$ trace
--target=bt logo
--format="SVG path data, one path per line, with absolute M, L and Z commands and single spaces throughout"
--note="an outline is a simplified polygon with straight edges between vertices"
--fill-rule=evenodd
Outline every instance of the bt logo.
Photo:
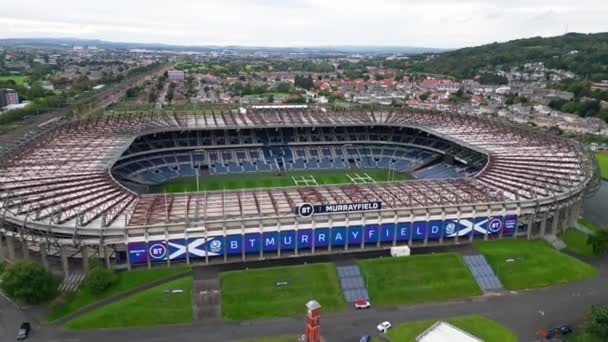
M 308 217 L 313 215 L 314 213 L 314 207 L 312 204 L 308 203 L 302 203 L 298 208 L 298 214 L 303 217 Z
M 501 219 L 497 218 L 495 218 L 490 221 L 488 225 L 490 232 L 494 233 L 499 232 L 502 227 L 502 223 Z
M 154 259 L 164 259 L 167 253 L 167 250 L 165 245 L 163 244 L 157 243 L 150 246 L 149 251 L 150 256 Z

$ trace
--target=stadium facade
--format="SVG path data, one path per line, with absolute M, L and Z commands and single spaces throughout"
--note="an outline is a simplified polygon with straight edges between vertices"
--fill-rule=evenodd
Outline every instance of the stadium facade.
M 5 242 L 0 244 L 0 256 L 37 253 L 46 266 L 50 255 L 62 260 L 65 273 L 69 272 L 68 259 L 82 259 L 85 269 L 87 256 L 97 255 L 113 266 L 180 262 L 201 263 L 239 261 L 380 249 L 398 245 L 417 247 L 467 243 L 477 239 L 510 238 L 535 238 L 557 233 L 573 224 L 579 215 L 583 198 L 597 182 L 597 166 L 591 153 L 577 142 L 512 126 L 490 119 L 457 114 L 408 111 L 330 111 L 323 109 L 260 108 L 247 110 L 192 114 L 159 113 L 123 115 L 60 124 L 4 150 L 0 168 L 0 230 Z M 150 186 L 181 175 L 203 177 L 224 173 L 246 173 L 257 171 L 354 167 L 382 168 L 413 173 L 419 179 L 376 183 L 150 194 Z

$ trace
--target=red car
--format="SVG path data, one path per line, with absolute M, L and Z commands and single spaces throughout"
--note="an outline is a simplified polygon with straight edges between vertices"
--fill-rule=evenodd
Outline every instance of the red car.
M 358 309 L 365 309 L 371 307 L 371 305 L 369 301 L 363 300 L 359 300 L 355 302 L 355 308 Z

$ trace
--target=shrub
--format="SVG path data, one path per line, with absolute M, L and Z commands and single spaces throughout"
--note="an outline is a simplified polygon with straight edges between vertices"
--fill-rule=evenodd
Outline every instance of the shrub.
M 40 265 L 32 261 L 26 260 L 19 260 L 7 266 L 5 271 L 2 276 L 1 289 L 8 295 L 19 302 L 27 304 L 37 304 L 45 302 L 53 298 L 57 294 L 58 279 L 52 274 L 46 270 Z
M 587 323 L 587 332 L 597 338 L 598 338 L 598 341 L 604 341 L 608 340 L 608 305 L 592 305 L 589 315 L 589 320 Z
M 95 267 L 90 269 L 88 273 L 83 282 L 84 286 L 90 290 L 92 294 L 97 295 L 101 294 L 111 286 L 117 282 L 117 275 L 112 271 L 106 269 L 102 267 Z

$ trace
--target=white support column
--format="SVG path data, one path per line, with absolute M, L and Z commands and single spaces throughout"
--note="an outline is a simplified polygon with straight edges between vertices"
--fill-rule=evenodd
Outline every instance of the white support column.
M 472 243 L 474 238 L 475 232 L 475 227 L 477 215 L 477 208 L 475 207 L 473 207 L 473 215 L 472 222 L 473 226 L 471 233 L 469 237 L 469 242 Z
M 531 240 L 532 236 L 532 232 L 534 228 L 535 223 L 536 215 L 533 215 L 531 221 L 532 222 L 528 225 L 527 234 L 527 239 L 530 240 Z M 546 226 L 546 213 L 541 215 L 543 215 L 543 217 L 541 223 L 541 230 L 542 230 L 546 229 L 542 227 L 543 225 Z
M 423 246 L 427 246 L 428 244 L 429 226 L 430 215 L 428 211 L 429 210 L 427 210 L 425 218 L 426 218 L 425 223 L 425 235 L 424 239 Z
M 560 219 L 560 215 L 561 209 L 557 208 L 556 208 L 554 212 L 554 215 L 552 220 L 551 231 L 552 234 L 558 234 L 559 223 Z M 544 235 L 545 234 L 541 235 L 544 236 Z
M 104 259 L 106 266 L 107 269 L 111 269 L 111 264 L 109 254 L 107 250 L 108 250 L 108 248 L 105 244 L 105 240 L 102 246 L 104 257 Z
M 344 251 L 348 251 L 350 238 L 350 216 L 347 212 L 346 221 L 345 219 L 346 225 L 346 238 L 345 242 Z
M 411 212 L 410 213 L 410 219 L 409 217 L 410 224 L 410 228 L 408 244 L 409 247 L 412 247 L 413 240 L 414 224 L 414 215 L 413 211 Z
M 80 249 L 82 261 L 82 269 L 84 273 L 87 273 L 89 268 L 89 264 L 88 259 L 89 255 L 88 254 L 88 250 L 86 246 L 81 246 Z
M 280 258 L 281 256 L 281 229 L 280 224 L 281 223 L 277 222 L 277 245 L 278 243 L 277 250 L 277 257 Z
M 0 262 L 2 262 L 4 261 L 6 257 L 5 254 L 4 240 L 4 236 L 0 231 Z
M 23 258 L 27 260 L 28 258 L 29 260 L 29 251 L 28 244 L 26 238 L 23 237 L 21 240 L 22 250 Z
M 298 248 L 299 246 L 300 237 L 299 228 L 299 223 L 297 219 L 295 221 L 295 238 L 294 255 L 297 256 L 298 256 L 299 252 Z
M 393 226 L 393 235 L 392 246 L 396 246 L 397 244 L 397 230 L 398 216 L 397 212 L 395 212 Z
M 69 265 L 67 253 L 65 246 L 61 245 L 59 247 L 61 260 L 63 272 L 65 277 L 67 277 L 69 274 Z
M 40 242 L 39 245 L 40 254 L 41 258 L 41 263 L 42 261 L 43 267 L 47 270 L 49 270 L 49 266 L 46 247 L 47 246 L 46 243 L 42 242 Z

